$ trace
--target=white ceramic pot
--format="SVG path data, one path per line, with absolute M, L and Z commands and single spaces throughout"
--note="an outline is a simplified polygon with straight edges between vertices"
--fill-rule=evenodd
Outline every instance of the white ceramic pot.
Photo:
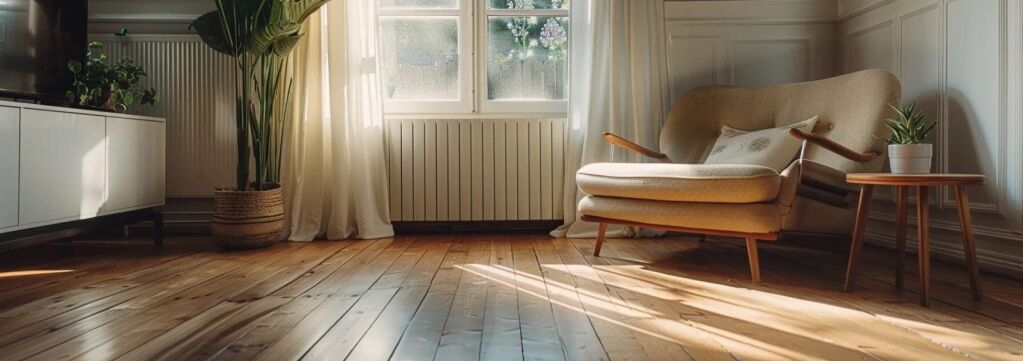
M 933 150 L 932 144 L 893 144 L 888 146 L 888 153 L 890 161 L 891 171 L 894 174 L 926 174 L 931 173 Z

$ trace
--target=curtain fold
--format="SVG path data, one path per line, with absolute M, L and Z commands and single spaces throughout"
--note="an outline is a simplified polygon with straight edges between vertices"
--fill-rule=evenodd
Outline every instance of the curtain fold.
M 330 239 L 391 237 L 394 233 L 389 220 L 387 178 L 385 167 L 379 166 L 386 163 L 383 127 L 383 113 L 378 81 L 376 3 L 368 0 L 334 0 L 309 19 L 303 31 L 306 35 L 297 48 L 290 64 L 295 86 L 290 131 L 286 136 L 286 142 L 283 178 L 291 241 L 308 241 L 324 237 Z
M 668 106 L 666 83 L 663 67 L 665 57 L 663 19 L 663 0 L 582 0 L 572 2 L 571 19 L 569 126 L 565 168 L 564 212 L 566 223 L 550 234 L 556 237 L 593 238 L 596 234 L 597 224 L 579 221 L 576 206 L 585 195 L 579 191 L 575 179 L 575 172 L 584 165 L 599 162 L 641 162 L 646 160 L 630 152 L 613 148 L 602 139 L 602 132 L 609 131 L 648 147 L 657 149 L 659 134 Z M 610 227 L 609 237 L 624 237 L 648 235 L 628 227 Z

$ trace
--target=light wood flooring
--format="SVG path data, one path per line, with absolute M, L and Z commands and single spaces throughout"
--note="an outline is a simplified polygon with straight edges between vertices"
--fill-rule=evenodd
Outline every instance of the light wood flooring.
M 749 284 L 745 249 L 739 242 L 682 238 L 607 241 L 601 258 L 591 258 L 593 240 L 552 239 L 542 235 L 459 235 L 277 245 L 265 250 L 230 253 L 217 252 L 206 238 L 175 238 L 161 249 L 139 241 L 55 243 L 0 254 L 0 360 L 120 359 L 349 360 L 785 360 L 808 359 L 843 360 L 1000 360 L 1023 359 L 1023 283 L 983 274 L 987 299 L 982 303 L 972 302 L 966 273 L 958 267 L 936 262 L 932 274 L 932 308 L 918 307 L 913 271 L 908 269 L 907 290 L 894 289 L 893 256 L 887 251 L 867 248 L 855 292 L 842 293 L 845 255 L 767 245 L 761 247 L 762 285 Z

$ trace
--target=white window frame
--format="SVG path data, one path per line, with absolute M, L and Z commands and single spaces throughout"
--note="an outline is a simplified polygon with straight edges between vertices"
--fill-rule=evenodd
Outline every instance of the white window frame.
M 472 112 L 474 108 L 473 79 L 472 69 L 473 59 L 473 30 L 475 25 L 472 21 L 472 0 L 458 0 L 459 9 L 431 9 L 411 8 L 407 9 L 393 8 L 378 8 L 377 21 L 382 25 L 382 18 L 393 17 L 426 18 L 455 17 L 457 25 L 459 61 L 457 99 L 453 100 L 398 100 L 384 99 L 384 109 L 386 113 L 463 113 Z M 382 55 L 382 50 L 377 52 Z
M 458 29 L 459 72 L 458 87 L 458 100 L 400 100 L 384 99 L 384 109 L 386 114 L 471 114 L 475 113 L 500 114 L 568 114 L 568 99 L 547 101 L 541 100 L 490 100 L 487 77 L 489 36 L 488 18 L 492 16 L 550 16 L 569 17 L 569 9 L 489 9 L 488 0 L 458 0 L 459 9 L 389 8 L 378 7 L 377 19 L 379 24 L 384 17 L 411 17 L 415 18 L 444 17 L 456 17 Z M 566 75 L 568 61 L 566 57 Z M 571 49 L 567 55 L 571 57 Z
M 484 113 L 543 113 L 566 114 L 568 110 L 567 91 L 565 100 L 489 100 L 488 73 L 489 28 L 488 19 L 493 16 L 536 16 L 540 17 L 549 16 L 568 17 L 571 24 L 570 9 L 532 9 L 528 10 L 516 9 L 489 9 L 488 0 L 478 0 L 477 4 L 481 10 L 475 20 L 477 24 L 477 32 L 480 36 L 477 42 L 477 49 L 480 49 L 479 55 L 475 57 L 477 70 L 477 89 L 480 89 L 477 109 Z M 571 55 L 571 46 L 569 41 L 565 73 L 568 74 L 568 59 Z

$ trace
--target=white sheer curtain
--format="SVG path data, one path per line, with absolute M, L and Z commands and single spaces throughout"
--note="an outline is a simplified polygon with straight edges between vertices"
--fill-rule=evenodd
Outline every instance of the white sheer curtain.
M 566 224 L 551 233 L 556 237 L 595 237 L 596 224 L 579 221 L 575 206 L 583 196 L 575 182 L 575 173 L 582 165 L 599 162 L 639 162 L 643 159 L 619 149 L 612 152 L 612 147 L 602 139 L 601 132 L 610 131 L 643 145 L 656 149 L 660 129 L 667 107 L 666 79 L 662 67 L 664 57 L 663 0 L 578 0 L 572 2 L 571 55 L 568 147 L 565 174 L 565 210 Z M 634 236 L 638 233 L 628 227 L 609 228 L 609 237 Z
M 294 112 L 291 131 L 285 138 L 289 146 L 285 155 L 284 183 L 292 241 L 309 241 L 319 237 L 331 239 L 358 238 L 379 238 L 393 236 L 393 229 L 389 220 L 386 168 L 379 166 L 386 162 L 382 123 L 383 115 L 377 73 L 377 27 L 374 0 L 334 0 L 308 20 L 305 38 L 296 50 L 292 69 L 295 76 Z

